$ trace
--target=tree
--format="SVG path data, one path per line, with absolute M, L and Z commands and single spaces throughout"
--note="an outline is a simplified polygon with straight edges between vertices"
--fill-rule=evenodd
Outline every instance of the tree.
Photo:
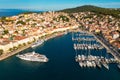
M 23 45 L 19 44 L 18 47 L 21 47 Z
M 8 34 L 10 32 L 8 30 L 4 30 L 3 33 L 3 35 Z
M 12 52 L 13 50 L 13 48 L 9 48 L 9 51 Z
M 23 43 L 23 46 L 26 46 L 26 43 Z
M 6 20 L 6 17 L 4 16 L 2 17 L 1 18 L 2 21 Z
M 3 49 L 0 49 L 0 55 L 4 54 L 3 53 Z
M 15 24 L 20 24 L 25 25 L 26 23 L 22 21 L 19 21 Z
M 15 46 L 14 45 L 13 50 L 17 50 L 19 48 Z

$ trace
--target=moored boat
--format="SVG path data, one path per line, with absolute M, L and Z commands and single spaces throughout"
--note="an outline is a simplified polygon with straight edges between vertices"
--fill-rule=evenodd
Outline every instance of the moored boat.
M 32 52 L 31 52 L 23 54 L 19 55 L 21 54 L 19 54 L 15 56 L 23 60 L 31 61 L 44 62 L 48 62 L 48 58 L 44 55 L 43 54 L 35 53 L 34 51 Z
M 44 42 L 44 40 L 40 40 L 36 41 L 35 43 L 33 43 L 31 47 L 33 48 L 43 44 Z
M 117 65 L 120 70 L 120 64 Z

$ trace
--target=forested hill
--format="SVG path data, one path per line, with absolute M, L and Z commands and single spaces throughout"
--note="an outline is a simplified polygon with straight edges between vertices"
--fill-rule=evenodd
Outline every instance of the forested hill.
M 70 13 L 84 12 L 88 11 L 93 12 L 94 12 L 98 14 L 100 14 L 111 15 L 115 17 L 120 18 L 120 10 L 116 9 L 103 8 L 90 5 L 84 5 L 86 6 L 75 7 L 77 8 L 72 8 L 61 10 L 59 11 Z

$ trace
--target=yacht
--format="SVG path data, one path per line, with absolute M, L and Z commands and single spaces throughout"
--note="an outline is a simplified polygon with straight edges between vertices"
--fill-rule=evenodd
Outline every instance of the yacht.
M 44 40 L 40 40 L 36 41 L 35 43 L 33 43 L 31 47 L 33 48 L 43 44 L 44 42 Z
M 19 55 L 21 54 L 19 54 L 15 56 L 23 60 L 31 61 L 44 62 L 48 62 L 48 58 L 44 55 L 37 53 L 36 54 L 33 50 L 33 52 L 29 52 L 24 54 Z

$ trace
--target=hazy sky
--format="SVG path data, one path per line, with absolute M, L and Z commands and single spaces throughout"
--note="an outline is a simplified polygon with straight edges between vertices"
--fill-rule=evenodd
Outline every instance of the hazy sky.
M 18 8 L 17 9 L 19 8 L 22 9 L 20 8 L 24 9 L 22 8 L 27 9 L 33 9 L 48 10 L 57 10 L 67 8 L 75 7 L 85 5 L 94 5 L 102 7 L 111 8 L 120 8 L 120 0 L 0 0 L 0 8 L 13 8 L 11 9 L 16 8 L 14 9 Z

